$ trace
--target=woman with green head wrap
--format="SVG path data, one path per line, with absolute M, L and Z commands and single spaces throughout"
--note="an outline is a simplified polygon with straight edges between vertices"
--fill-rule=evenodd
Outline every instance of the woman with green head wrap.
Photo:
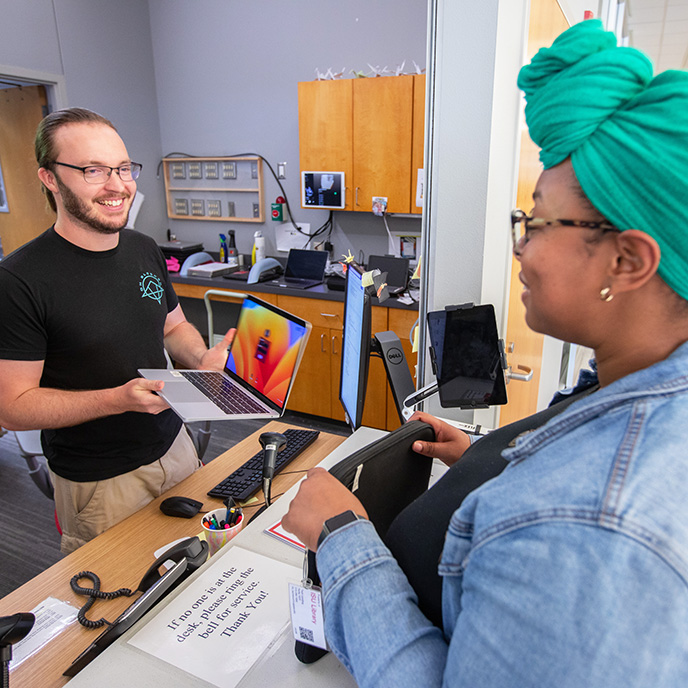
M 361 686 L 560 687 L 673 687 L 688 685 L 688 243 L 688 73 L 668 71 L 653 78 L 651 63 L 637 50 L 617 47 L 615 38 L 594 20 L 573 26 L 521 70 L 519 84 L 527 96 L 526 119 L 545 168 L 538 181 L 530 213 L 512 212 L 512 231 L 528 324 L 535 330 L 594 349 L 596 365 L 566 399 L 535 416 L 495 431 L 472 445 L 463 433 L 426 414 L 416 415 L 434 426 L 437 441 L 416 443 L 413 449 L 451 465 L 444 477 L 398 517 L 390 532 L 401 522 L 407 544 L 383 545 L 357 499 L 321 468 L 310 472 L 282 523 L 315 551 L 324 592 L 326 633 L 330 645 Z M 320 538 L 323 522 L 348 510 L 360 516 L 340 519 L 346 524 Z M 463 497 L 471 469 L 482 466 L 482 485 Z M 441 621 L 433 617 L 433 591 L 441 578 Z

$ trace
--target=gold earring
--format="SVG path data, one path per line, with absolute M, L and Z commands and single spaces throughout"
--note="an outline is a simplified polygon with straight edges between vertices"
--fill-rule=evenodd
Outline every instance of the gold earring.
M 614 297 L 614 296 L 611 292 L 611 288 L 609 287 L 604 287 L 600 292 L 600 299 L 605 302 L 610 302 Z

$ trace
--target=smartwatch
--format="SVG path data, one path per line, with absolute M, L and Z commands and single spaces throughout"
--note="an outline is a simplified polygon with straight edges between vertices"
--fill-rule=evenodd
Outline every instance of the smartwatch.
M 351 522 L 364 519 L 351 510 L 349 510 L 328 519 L 324 522 L 322 530 L 317 543 L 318 548 L 329 534 Z

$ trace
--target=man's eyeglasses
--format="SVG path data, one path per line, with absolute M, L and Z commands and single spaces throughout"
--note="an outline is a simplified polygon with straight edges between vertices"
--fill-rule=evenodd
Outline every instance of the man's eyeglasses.
M 518 256 L 531 237 L 531 232 L 555 225 L 571 227 L 578 227 L 590 229 L 598 229 L 604 232 L 621 232 L 618 228 L 606 221 L 594 221 L 559 219 L 549 220 L 528 216 L 523 210 L 518 209 L 511 211 L 511 229 L 514 255 Z
M 116 171 L 122 181 L 126 182 L 136 180 L 139 176 L 142 169 L 142 165 L 134 162 L 127 163 L 118 167 L 112 167 L 103 165 L 82 167 L 56 161 L 54 164 L 81 171 L 86 182 L 94 184 L 98 184 L 105 183 L 110 177 L 113 171 Z

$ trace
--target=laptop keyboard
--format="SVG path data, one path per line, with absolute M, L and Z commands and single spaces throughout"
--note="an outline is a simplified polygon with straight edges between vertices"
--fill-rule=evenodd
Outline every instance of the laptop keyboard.
M 266 408 L 236 385 L 219 373 L 200 371 L 180 371 L 184 377 L 227 414 L 245 414 L 266 413 Z
M 244 464 L 207 493 L 210 496 L 225 499 L 230 496 L 239 501 L 247 499 L 251 494 L 262 486 L 262 475 L 264 451 L 260 450 Z M 279 472 L 305 449 L 314 442 L 320 431 L 290 428 L 283 433 L 287 439 L 287 443 L 283 450 L 278 453 L 276 458 L 275 475 Z

